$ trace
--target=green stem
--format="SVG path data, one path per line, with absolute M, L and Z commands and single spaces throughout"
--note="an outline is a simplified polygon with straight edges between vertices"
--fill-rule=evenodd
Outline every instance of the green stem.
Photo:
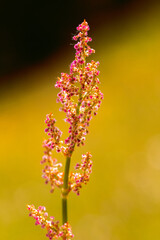
M 66 160 L 66 162 L 64 174 L 64 182 L 62 190 L 62 220 L 63 224 L 68 222 L 67 206 L 67 198 L 69 190 L 68 183 L 69 172 L 70 166 L 71 157 L 67 157 Z
M 63 224 L 68 222 L 67 200 L 68 195 L 69 191 L 68 181 L 69 175 L 70 164 L 71 160 L 71 156 L 73 152 L 75 145 L 74 146 L 71 153 L 69 154 L 71 155 L 66 157 L 66 162 L 64 174 L 64 181 L 62 191 L 62 222 Z M 76 114 L 79 115 L 79 111 L 81 103 L 81 101 L 79 101 L 78 104 L 76 111 Z M 80 100 L 82 97 L 82 89 L 80 89 L 79 98 Z
M 63 197 L 62 198 L 62 222 L 63 224 L 67 222 L 68 220 L 67 204 L 67 198 Z

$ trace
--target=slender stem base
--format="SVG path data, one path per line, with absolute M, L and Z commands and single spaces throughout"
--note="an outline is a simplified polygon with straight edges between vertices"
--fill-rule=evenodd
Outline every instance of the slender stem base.
M 62 198 L 62 220 L 63 224 L 67 222 L 68 221 L 68 217 L 67 204 L 67 198 Z
M 69 190 L 68 183 L 69 172 L 70 166 L 71 157 L 67 157 L 66 160 L 66 162 L 64 174 L 64 182 L 62 190 L 62 222 L 63 224 L 68 222 L 67 206 L 67 198 Z

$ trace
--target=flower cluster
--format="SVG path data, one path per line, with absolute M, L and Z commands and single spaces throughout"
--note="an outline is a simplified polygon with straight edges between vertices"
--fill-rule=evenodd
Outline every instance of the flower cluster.
M 48 133 L 49 139 L 44 141 L 44 147 L 45 147 L 50 151 L 54 149 L 55 147 L 58 153 L 59 152 L 61 151 L 60 145 L 61 143 L 60 138 L 62 134 L 62 132 L 56 127 L 55 126 L 55 122 L 56 122 L 55 118 L 54 118 L 52 113 L 48 114 L 47 114 L 45 122 L 47 124 L 47 128 L 45 130 L 46 133 Z
M 44 168 L 42 172 L 43 172 L 42 176 L 45 180 L 45 182 L 47 185 L 50 181 L 51 187 L 51 192 L 53 192 L 55 188 L 55 186 L 59 187 L 61 188 L 63 184 L 63 174 L 64 176 L 63 172 L 61 172 L 59 171 L 59 167 L 62 167 L 62 164 L 60 163 L 55 163 L 58 161 L 55 159 L 51 160 L 53 161 L 48 161 L 48 163 Z
M 49 240 L 61 238 L 65 240 L 69 240 L 75 236 L 72 233 L 71 226 L 67 223 L 66 223 L 61 226 L 59 226 L 59 221 L 54 221 L 54 217 L 52 217 L 48 218 L 48 213 L 46 212 L 46 208 L 42 206 L 39 206 L 38 209 L 35 209 L 34 205 L 27 205 L 27 207 L 30 213 L 29 212 L 29 216 L 33 217 L 36 220 L 35 225 L 39 225 L 43 228 L 46 228 L 47 232 L 46 236 L 50 239 Z
M 59 169 L 62 165 L 61 163 L 57 163 L 57 161 L 56 159 L 52 157 L 52 152 L 55 148 L 57 151 L 57 152 L 61 152 L 61 146 L 62 142 L 60 140 L 62 133 L 55 125 L 56 120 L 54 119 L 53 114 L 47 114 L 45 122 L 47 126 L 47 127 L 45 130 L 49 137 L 49 139 L 45 140 L 44 139 L 43 146 L 45 148 L 44 155 L 42 159 L 41 164 L 46 163 L 46 165 L 43 170 L 43 174 L 42 176 L 45 180 L 45 182 L 46 184 L 50 182 L 51 186 L 51 192 L 53 192 L 55 188 L 55 186 L 60 187 L 62 187 L 63 183 L 63 172 L 60 172 Z
M 89 28 L 88 23 L 84 20 L 85 21 L 76 28 L 80 32 L 72 38 L 75 40 L 79 40 L 74 47 L 76 49 L 75 60 L 71 63 L 70 70 L 70 74 L 62 73 L 61 76 L 56 83 L 55 87 L 62 89 L 58 94 L 57 102 L 61 102 L 62 106 L 60 109 L 66 113 L 66 117 L 65 121 L 70 124 L 69 131 L 69 135 L 67 139 L 65 139 L 65 143 L 67 146 L 65 149 L 65 155 L 71 156 L 75 146 L 84 145 L 85 138 L 88 130 L 89 123 L 92 117 L 92 113 L 96 116 L 97 111 L 100 106 L 103 96 L 97 84 L 99 84 L 99 78 L 98 80 L 99 70 L 96 69 L 99 65 L 99 62 L 91 61 L 90 63 L 86 63 L 86 59 L 90 54 L 95 52 L 87 43 L 93 40 L 88 36 L 88 32 Z
M 81 40 L 75 44 L 74 47 L 76 50 L 75 61 L 72 62 L 71 67 L 71 72 L 73 71 L 73 67 L 76 67 L 76 63 L 77 64 L 81 65 L 85 63 L 85 58 L 92 54 L 93 53 L 95 53 L 95 50 L 91 48 L 90 47 L 87 43 L 92 41 L 93 40 L 89 37 L 88 36 L 88 32 L 90 29 L 88 24 L 84 19 L 84 22 L 77 27 L 77 30 L 80 32 L 72 38 L 76 41 L 79 39 Z
M 70 189 L 78 195 L 80 194 L 80 189 L 82 188 L 82 184 L 87 184 L 88 180 L 89 182 L 90 175 L 92 171 L 92 166 L 93 164 L 91 160 L 92 155 L 88 152 L 87 153 L 82 155 L 81 165 L 80 163 L 76 163 L 75 170 L 80 170 L 80 172 L 72 173 L 70 175 L 69 183 Z

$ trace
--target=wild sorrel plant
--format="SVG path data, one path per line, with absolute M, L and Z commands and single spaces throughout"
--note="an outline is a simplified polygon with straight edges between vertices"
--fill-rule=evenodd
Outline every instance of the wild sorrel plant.
M 59 78 L 55 85 L 56 88 L 60 88 L 61 90 L 58 94 L 57 102 L 63 104 L 59 111 L 64 111 L 66 115 L 65 121 L 69 123 L 69 135 L 64 142 L 61 139 L 62 133 L 55 125 L 56 120 L 54 118 L 52 113 L 48 114 L 45 121 L 47 127 L 45 130 L 49 137 L 48 139 L 44 140 L 43 145 L 45 151 L 41 163 L 45 165 L 42 176 L 45 180 L 45 184 L 50 183 L 51 187 L 51 192 L 53 192 L 56 187 L 60 189 L 62 198 L 62 225 L 59 227 L 59 221 L 55 221 L 53 216 L 49 218 L 45 207 L 41 206 L 35 209 L 34 205 L 27 205 L 30 215 L 36 220 L 35 224 L 39 225 L 43 228 L 46 228 L 47 232 L 46 236 L 51 240 L 61 238 L 64 240 L 70 239 L 74 237 L 72 233 L 71 227 L 68 222 L 67 204 L 68 194 L 72 191 L 79 195 L 83 184 L 86 184 L 89 180 L 92 169 L 92 165 L 91 154 L 88 152 L 82 155 L 81 163 L 77 163 L 75 167 L 75 172 L 70 172 L 70 164 L 72 156 L 76 146 L 84 145 L 86 135 L 88 134 L 89 123 L 93 115 L 96 115 L 101 103 L 103 96 L 97 85 L 99 81 L 98 77 L 99 73 L 97 69 L 99 62 L 92 61 L 87 63 L 85 58 L 95 52 L 87 43 L 93 40 L 88 36 L 89 26 L 85 19 L 77 28 L 78 34 L 73 37 L 75 41 L 80 40 L 73 46 L 76 50 L 75 59 L 70 66 L 70 74 L 65 73 L 61 73 L 61 78 Z M 52 155 L 54 148 L 58 153 L 62 153 L 65 158 L 65 164 L 64 171 L 60 171 L 63 164 L 58 162 Z

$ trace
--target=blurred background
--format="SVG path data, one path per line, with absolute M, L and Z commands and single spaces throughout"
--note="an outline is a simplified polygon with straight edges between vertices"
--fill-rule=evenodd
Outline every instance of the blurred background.
M 98 114 L 91 122 L 90 133 L 87 137 L 86 144 L 83 148 L 77 149 L 73 156 L 72 167 L 80 160 L 81 154 L 90 151 L 93 156 L 94 166 L 89 184 L 82 189 L 79 198 L 72 192 L 69 198 L 69 217 L 76 240 L 160 240 L 160 65 L 160 4 L 156 1 L 106 0 L 34 1 L 5 0 L 0 2 L 0 147 L 0 238 L 7 240 L 46 240 L 45 231 L 34 225 L 34 220 L 28 217 L 26 204 L 45 205 L 49 214 L 61 220 L 61 203 L 60 194 L 57 189 L 54 194 L 49 194 L 50 187 L 45 185 L 41 177 L 42 167 L 40 163 L 43 154 L 42 143 L 45 137 L 44 130 L 45 126 L 44 120 L 47 113 L 53 112 L 57 121 L 57 125 L 66 135 L 68 125 L 64 123 L 64 114 L 59 112 L 60 105 L 56 103 L 56 96 L 58 92 L 54 87 L 57 77 L 62 72 L 69 72 L 69 66 L 74 57 L 74 53 L 72 37 L 76 32 L 76 28 L 85 18 L 88 22 L 91 29 L 89 33 L 93 40 L 90 45 L 96 50 L 96 54 L 92 55 L 93 60 L 100 61 L 100 71 L 101 89 L 104 94 L 104 100 Z

